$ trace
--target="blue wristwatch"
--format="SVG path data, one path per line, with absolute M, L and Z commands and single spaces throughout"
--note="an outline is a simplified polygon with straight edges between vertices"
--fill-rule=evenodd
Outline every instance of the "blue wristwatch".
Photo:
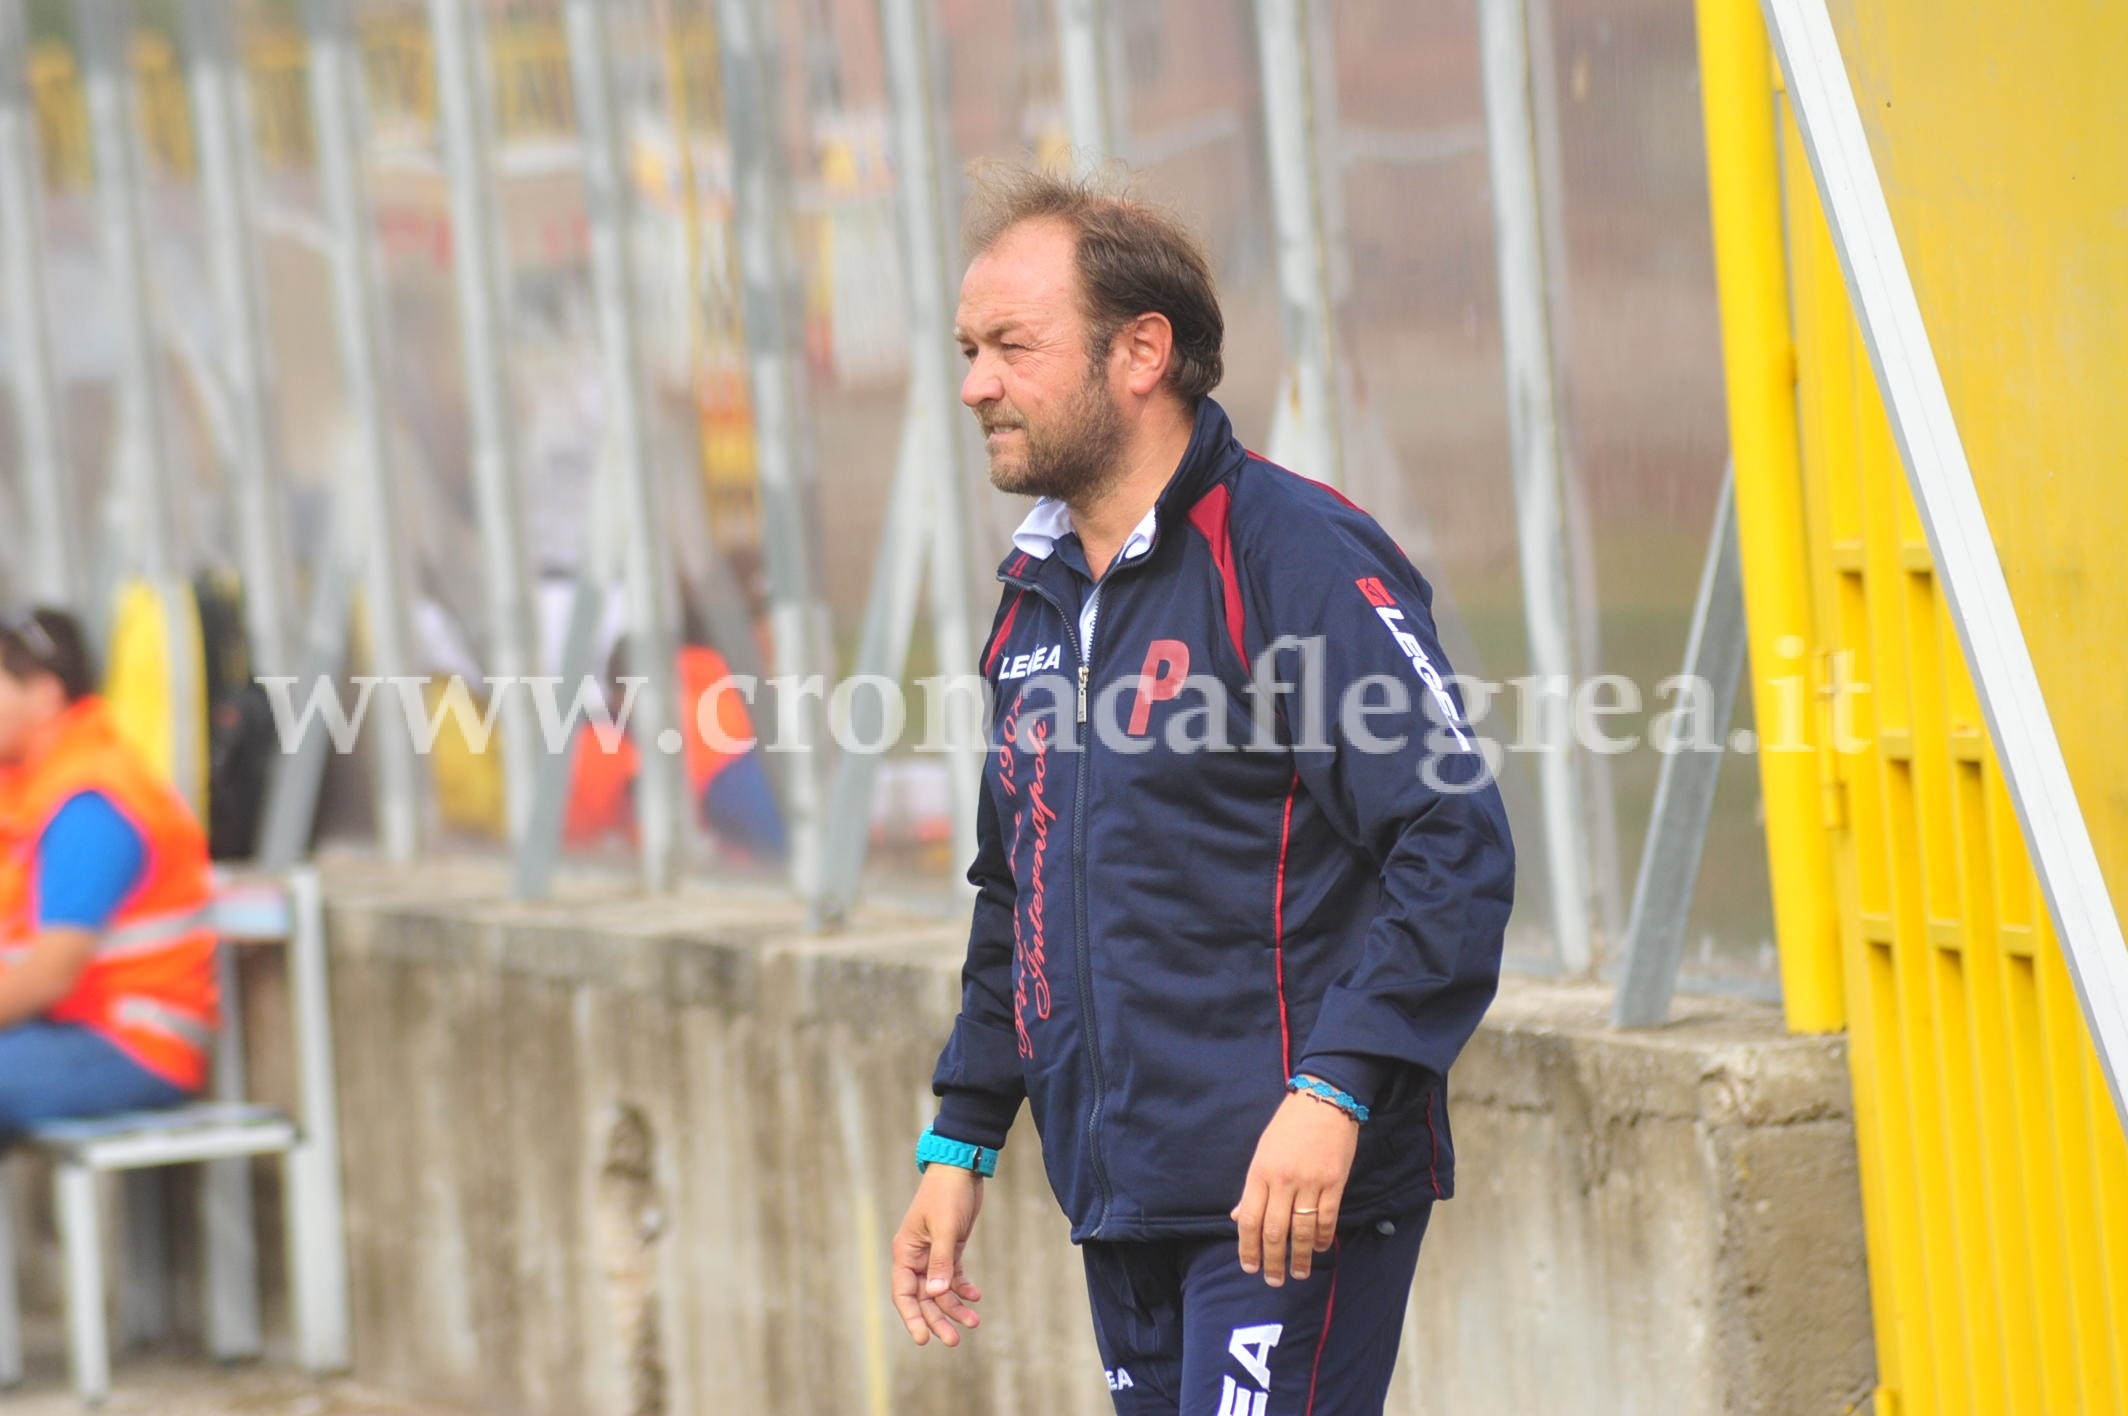
M 994 1175 L 999 1154 L 997 1150 L 945 1138 L 927 1128 L 917 1143 L 914 1157 L 920 1174 L 934 1162 L 968 1170 L 983 1178 Z

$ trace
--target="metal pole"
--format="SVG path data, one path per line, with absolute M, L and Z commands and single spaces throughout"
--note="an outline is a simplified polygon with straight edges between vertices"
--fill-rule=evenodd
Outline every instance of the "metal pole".
M 1550 328 L 1558 424 L 1570 427 L 1574 404 L 1571 347 L 1570 265 L 1565 230 L 1566 193 L 1557 86 L 1557 51 L 1554 39 L 1556 0 L 1528 0 L 1531 111 L 1539 182 L 1545 302 Z M 1626 913 L 1613 757 L 1576 746 L 1586 820 L 1587 858 L 1594 928 L 1608 939 L 1623 939 Z M 1603 661 L 1601 642 L 1601 601 L 1596 574 L 1595 531 L 1587 486 L 1570 437 L 1563 434 L 1560 445 L 1562 508 L 1568 550 L 1569 596 L 1575 664 L 1586 674 Z
M 857 659 L 857 674 L 900 680 L 928 560 L 940 665 L 947 673 L 973 667 L 973 651 L 967 616 L 966 516 L 959 475 L 960 446 L 952 427 L 953 370 L 945 337 L 951 319 L 938 129 L 930 97 L 929 57 L 918 0 L 881 0 L 881 18 L 895 131 L 904 276 L 909 295 L 912 376 L 889 509 L 878 552 Z M 878 752 L 849 751 L 839 761 L 825 834 L 823 876 L 814 909 L 815 924 L 833 923 L 845 917 L 856 895 L 866 852 Z M 948 758 L 955 812 L 955 857 L 972 860 L 981 762 L 973 750 L 953 750 Z M 860 698 L 849 726 L 852 741 L 871 741 L 878 722 L 874 704 Z
M 198 626 L 185 568 L 175 553 L 175 519 L 184 509 L 183 490 L 172 462 L 158 369 L 159 357 L 143 214 L 133 78 L 128 60 L 131 10 L 129 0 L 101 0 L 82 9 L 80 35 L 87 62 L 87 99 L 96 153 L 96 175 L 107 271 L 117 307 L 121 354 L 120 485 L 125 489 L 123 527 L 132 571 L 151 587 L 161 615 L 169 656 L 165 666 L 172 709 L 170 725 L 171 779 L 196 810 L 204 805 L 205 704 L 198 674 Z
M 956 286 L 949 190 L 944 168 L 945 138 L 935 102 L 943 86 L 933 72 L 926 0 L 882 0 L 882 29 L 902 198 L 900 208 L 912 346 L 911 418 L 922 439 L 921 456 L 932 471 L 926 524 L 931 534 L 929 587 L 937 662 L 942 673 L 973 672 L 976 653 L 970 607 L 969 521 L 962 472 L 975 425 L 955 415 L 958 366 L 950 338 Z M 976 854 L 976 821 L 981 767 L 979 741 L 951 747 L 947 756 L 954 812 L 954 883 L 964 887 L 962 872 Z
M 296 1089 L 302 1132 L 299 1144 L 283 1161 L 283 1180 L 291 1287 L 296 1307 L 294 1342 L 297 1361 L 312 1375 L 348 1370 L 353 1356 L 345 1208 L 332 1023 L 329 946 L 321 881 L 313 869 L 293 871 L 289 879 L 293 926 L 288 948 L 287 983 L 292 1028 L 296 1041 Z
M 1329 244 L 1325 232 L 1327 184 L 1338 177 L 1324 168 L 1318 134 L 1314 39 L 1308 13 L 1309 0 L 1257 0 L 1257 13 L 1283 327 L 1288 364 L 1274 416 L 1270 451 L 1273 459 L 1337 487 L 1346 484 L 1345 452 L 1338 396 L 1336 310 Z
M 584 546 L 573 577 L 570 608 L 557 663 L 563 705 L 574 703 L 580 686 L 591 683 L 602 671 L 596 657 L 609 588 L 614 583 L 618 550 L 614 547 L 617 491 L 614 465 L 608 460 L 594 470 Z M 535 793 L 524 839 L 517 849 L 514 889 L 517 898 L 527 900 L 545 898 L 564 848 L 567 810 L 578 751 L 583 735 L 573 731 L 542 739 Z
M 1713 698 L 1702 705 L 1709 721 L 1693 723 L 1693 739 L 1713 735 L 1724 747 L 1712 751 L 1680 746 L 1664 754 L 1624 942 L 1624 957 L 1613 1008 L 1612 1024 L 1619 1027 L 1655 1026 L 1667 1020 L 1738 686 L 1746 655 L 1747 633 L 1742 597 L 1732 465 L 1725 475 L 1699 587 L 1682 673 L 1688 684 L 1707 683 Z
M 1960 639 L 2120 1121 L 2128 1127 L 2128 947 L 2057 737 L 1958 430 L 1828 14 L 1821 0 L 1762 0 L 1764 9 L 1852 302 Z
M 117 318 L 120 350 L 121 420 L 119 485 L 124 488 L 131 570 L 161 590 L 173 571 L 169 532 L 174 489 L 158 379 L 152 296 L 140 207 L 133 85 L 127 58 L 131 13 L 130 0 L 93 0 L 78 11 L 79 35 L 86 64 L 86 96 L 96 157 L 95 168 L 104 257 Z
M 26 81 L 27 37 L 23 0 L 0 0 L 0 253 L 10 320 L 15 412 L 21 431 L 20 453 L 28 524 L 29 586 L 41 602 L 79 606 L 86 589 L 80 537 L 68 486 L 70 470 L 61 387 L 52 359 L 49 312 L 43 280 L 46 267 L 41 160 Z
M 563 847 L 568 803 L 580 738 L 573 732 L 563 736 L 556 752 L 543 749 L 538 760 L 535 790 L 523 837 L 518 846 L 513 890 L 517 898 L 527 900 L 546 898 Z M 565 633 L 558 668 L 564 704 L 574 701 L 575 688 L 599 673 L 595 660 L 599 624 L 606 601 L 606 585 L 588 554 L 575 579 L 570 616 Z
M 813 564 L 814 525 L 802 455 L 802 341 L 791 317 L 790 236 L 776 82 L 781 60 L 770 16 L 756 0 L 718 0 L 717 19 L 726 126 L 732 154 L 734 207 L 762 511 L 762 530 L 774 672 L 789 683 L 801 682 L 815 667 L 813 628 L 818 619 Z M 803 739 L 811 749 L 792 755 L 782 786 L 791 844 L 790 879 L 799 896 L 810 899 L 818 889 L 821 858 L 823 749 L 815 737 L 818 716 L 801 693 L 796 704 Z
M 532 804 L 537 761 L 532 704 L 513 682 L 537 672 L 518 474 L 519 465 L 507 364 L 507 261 L 495 209 L 491 120 L 483 102 L 481 25 L 469 0 L 430 0 L 444 156 L 451 195 L 459 327 L 471 426 L 471 469 L 481 534 L 490 635 L 489 674 L 503 679 L 501 713 L 503 767 L 510 838 L 521 847 Z
M 933 477 L 921 454 L 929 444 L 912 408 L 903 430 L 895 480 L 871 578 L 856 664 L 856 675 L 901 679 L 928 554 L 922 525 L 929 508 Z M 868 845 L 878 754 L 852 750 L 840 755 L 825 832 L 822 877 L 812 913 L 815 927 L 845 920 L 857 894 Z M 849 742 L 871 742 L 880 720 L 867 699 L 854 704 Z
M 1070 137 L 1082 168 L 1090 168 L 1117 156 L 1105 31 L 1106 19 L 1104 0 L 1056 0 L 1061 80 Z
M 645 882 L 652 891 L 668 890 L 676 882 L 679 846 L 692 819 L 678 755 L 684 743 L 678 723 L 677 650 L 670 614 L 671 578 L 660 529 L 633 302 L 636 285 L 630 235 L 633 194 L 627 189 L 624 143 L 610 78 L 609 5 L 596 0 L 565 0 L 572 78 L 583 142 L 585 199 L 590 221 L 591 262 L 602 349 L 610 452 L 622 477 L 620 527 L 624 543 L 632 672 L 647 680 L 631 721 L 642 757 L 636 797 Z
M 1518 538 L 1532 670 L 1542 685 L 1557 684 L 1570 697 L 1574 672 L 1567 545 L 1562 508 L 1562 459 L 1551 333 L 1545 295 L 1541 200 L 1533 119 L 1525 0 L 1480 0 L 1480 34 L 1516 499 Z M 1561 964 L 1571 974 L 1585 973 L 1592 963 L 1589 875 L 1582 839 L 1585 819 L 1576 753 L 1563 701 L 1557 741 L 1548 728 L 1538 773 L 1555 936 Z
M 409 674 L 405 557 L 391 438 L 393 421 L 384 357 L 385 336 L 364 166 L 363 76 L 344 0 L 304 0 L 309 32 L 310 94 L 324 202 L 333 239 L 331 267 L 336 324 L 348 401 L 355 415 L 365 551 L 362 557 L 371 669 L 391 682 Z M 413 861 L 421 841 L 421 773 L 404 715 L 385 711 L 374 720 L 378 833 L 384 854 L 397 864 Z
M 1757 0 L 1698 0 L 1696 16 L 1727 408 L 1735 476 L 1739 547 L 1748 612 L 1755 717 L 1760 724 L 1780 722 L 1782 643 L 1805 644 L 1814 632 L 1814 600 L 1799 451 L 1794 336 L 1791 324 L 1771 51 Z M 1832 843 L 1822 821 L 1820 759 L 1812 752 L 1760 752 L 1758 772 L 1766 819 L 1768 861 L 1784 1014 L 1791 1031 L 1831 1031 L 1845 1026 L 1843 967 Z M 1806 658 L 1795 670 L 1813 678 L 1815 665 Z
M 313 692 L 329 692 L 346 659 L 356 581 L 361 576 L 365 540 L 355 517 L 343 521 L 329 517 L 307 608 L 303 641 L 295 656 L 297 702 L 307 702 Z M 256 855 L 260 867 L 276 871 L 294 866 L 307 855 L 316 820 L 317 806 L 332 747 L 321 715 L 310 718 L 303 736 L 293 744 L 282 742 L 269 781 Z M 334 497 L 336 514 L 343 498 Z
M 232 463 L 251 666 L 254 674 L 281 675 L 292 651 L 287 614 L 291 594 L 285 543 L 286 506 L 279 466 L 276 400 L 269 368 L 269 340 L 262 286 L 262 266 L 254 231 L 255 185 L 245 87 L 236 59 L 234 24 L 226 0 L 187 0 L 188 55 L 201 191 L 209 223 L 208 248 L 228 351 L 223 371 L 229 383 L 235 436 Z

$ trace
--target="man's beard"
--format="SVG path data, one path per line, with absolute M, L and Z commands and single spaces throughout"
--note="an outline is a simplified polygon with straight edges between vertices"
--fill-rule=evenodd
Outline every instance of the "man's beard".
M 977 413 L 986 433 L 1002 426 L 1022 429 L 1020 456 L 1015 465 L 1003 462 L 999 448 L 989 448 L 992 485 L 1002 491 L 1081 504 L 1097 496 L 1122 474 L 1121 453 L 1128 436 L 1121 410 L 1103 382 L 1104 366 L 1091 363 L 1084 381 L 1070 403 L 1056 411 L 1054 426 L 1039 431 L 997 406 Z

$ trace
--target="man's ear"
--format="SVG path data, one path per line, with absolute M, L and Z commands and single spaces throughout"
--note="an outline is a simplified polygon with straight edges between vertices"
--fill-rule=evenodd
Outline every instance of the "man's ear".
M 1130 393 L 1141 397 L 1150 396 L 1165 380 L 1172 362 L 1174 339 L 1171 323 L 1166 316 L 1158 313 L 1146 313 L 1127 324 L 1119 331 L 1118 337 L 1125 355 L 1125 384 Z

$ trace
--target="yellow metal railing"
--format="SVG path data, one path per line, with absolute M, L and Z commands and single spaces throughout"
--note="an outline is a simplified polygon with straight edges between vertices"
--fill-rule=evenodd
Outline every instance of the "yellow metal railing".
M 505 141 L 569 140 L 576 132 L 566 35 L 558 20 L 517 16 L 494 21 L 487 34 L 498 132 Z M 304 36 L 291 28 L 247 30 L 241 42 L 253 117 L 253 137 L 263 165 L 276 170 L 304 166 L 313 159 L 312 134 L 305 81 L 307 58 Z M 371 122 L 380 132 L 433 134 L 437 113 L 433 55 L 426 26 L 414 16 L 376 18 L 362 26 L 363 69 Z M 80 190 L 94 181 L 93 147 L 78 62 L 69 46 L 46 41 L 30 55 L 30 85 L 47 180 L 56 188 Z M 132 60 L 142 134 L 153 163 L 181 180 L 193 175 L 193 141 L 181 55 L 164 34 L 142 29 L 132 39 Z M 715 34 L 709 23 L 695 18 L 674 25 L 670 71 L 684 89 L 683 111 L 709 119 L 722 113 Z
M 74 53 L 63 45 L 39 44 L 29 58 L 29 83 L 46 178 L 54 186 L 80 189 L 93 183 L 93 147 L 82 77 Z M 136 90 L 137 114 L 149 161 L 176 178 L 189 179 L 194 173 L 193 141 L 180 56 L 164 35 L 144 30 L 133 36 L 130 55 Z
M 1791 1025 L 1847 1027 L 1880 1375 L 1877 1414 L 2128 1412 L 2128 1150 L 2056 942 L 1910 495 L 1806 159 L 1773 68 L 1755 0 L 1699 0 L 1708 149 L 1753 659 L 1763 725 L 1788 703 L 1767 681 L 1784 675 L 1809 686 L 1808 753 L 1761 759 Z M 2118 465 L 2054 466 L 2095 516 L 2117 501 Z M 1968 228 L 1942 222 L 1908 233 L 1907 259 L 1941 270 Z M 2007 300 L 2035 304 L 2026 317 L 2043 323 L 2052 293 L 2015 271 Z M 1914 25 L 1932 24 L 1923 0 L 1888 5 L 1866 33 L 1881 40 L 1908 10 Z M 1830 895 L 1821 903 L 1815 862 L 1793 875 L 1814 840 L 1829 853 Z M 2103 804 L 2128 786 L 2114 779 L 2084 797 Z M 2052 115 L 2033 111 L 2034 132 L 2051 131 Z M 2031 379 L 2029 369 L 2002 367 L 2000 379 Z
M 29 62 L 29 86 L 46 178 L 53 187 L 81 189 L 90 185 L 94 176 L 93 153 L 86 99 L 72 52 L 61 46 L 41 45 L 35 48 Z
M 285 170 L 308 165 L 314 152 L 314 134 L 306 87 L 307 58 L 303 36 L 297 31 L 276 29 L 247 35 L 242 46 L 254 129 L 253 137 L 261 164 L 269 170 Z

